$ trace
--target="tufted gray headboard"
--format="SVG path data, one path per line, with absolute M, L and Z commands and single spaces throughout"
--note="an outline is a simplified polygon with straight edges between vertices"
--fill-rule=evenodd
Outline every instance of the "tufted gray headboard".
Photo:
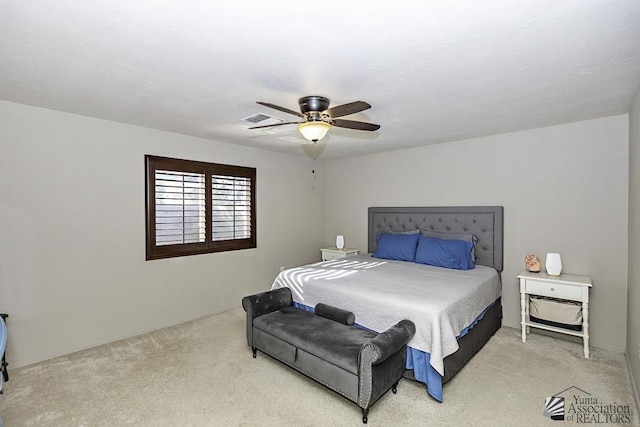
M 397 231 L 407 231 L 417 229 L 439 232 L 466 232 L 474 234 L 478 239 L 475 250 L 476 264 L 492 267 L 501 272 L 503 268 L 503 206 L 464 206 L 462 207 L 369 207 L 368 212 L 368 252 L 375 252 L 377 236 L 380 232 Z

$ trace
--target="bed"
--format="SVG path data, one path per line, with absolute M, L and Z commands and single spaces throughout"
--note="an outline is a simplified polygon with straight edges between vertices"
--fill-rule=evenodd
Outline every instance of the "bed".
M 292 291 L 294 304 L 300 308 L 312 311 L 316 303 L 321 302 L 353 311 L 360 326 L 376 331 L 385 330 L 399 319 L 408 318 L 416 324 L 416 334 L 409 344 L 405 377 L 426 384 L 428 393 L 439 402 L 443 401 L 442 386 L 456 374 L 501 326 L 502 311 L 500 274 L 502 270 L 503 248 L 503 208 L 494 206 L 474 207 L 371 207 L 368 212 L 368 254 L 306 265 L 281 272 L 273 283 L 272 288 L 289 287 Z M 445 233 L 450 236 L 473 235 L 476 240 L 474 247 L 475 268 L 467 270 L 456 270 L 413 262 L 373 258 L 380 233 L 418 234 Z

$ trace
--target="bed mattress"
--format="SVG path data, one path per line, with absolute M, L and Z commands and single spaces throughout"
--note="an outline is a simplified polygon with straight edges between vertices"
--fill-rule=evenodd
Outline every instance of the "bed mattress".
M 458 350 L 457 336 L 501 296 L 501 283 L 497 271 L 491 267 L 479 266 L 471 270 L 460 271 L 401 261 L 384 260 L 373 258 L 368 254 L 317 263 L 286 270 L 280 273 L 271 288 L 290 287 L 295 302 L 310 307 L 320 302 L 350 310 L 356 314 L 356 323 L 377 332 L 386 330 L 402 319 L 412 320 L 416 325 L 416 333 L 408 346 L 430 354 L 430 364 L 440 375 L 444 376 L 444 358 Z

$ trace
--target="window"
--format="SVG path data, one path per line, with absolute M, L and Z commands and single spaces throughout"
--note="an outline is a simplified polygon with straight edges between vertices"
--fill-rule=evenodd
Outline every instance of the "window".
M 207 163 L 146 155 L 146 260 L 206 253 L 244 249 L 256 248 L 255 194 L 256 190 L 256 169 L 245 167 Z

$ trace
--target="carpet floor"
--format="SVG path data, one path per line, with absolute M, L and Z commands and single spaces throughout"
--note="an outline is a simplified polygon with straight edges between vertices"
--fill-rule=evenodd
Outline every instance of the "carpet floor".
M 24 426 L 328 426 L 361 426 L 361 412 L 357 405 L 261 353 L 254 360 L 246 344 L 244 311 L 237 309 L 12 370 L 3 395 L 2 416 L 5 427 Z M 387 393 L 369 411 L 369 426 L 558 426 L 576 424 L 640 425 L 623 354 L 592 347 L 591 359 L 584 359 L 581 344 L 532 333 L 526 343 L 521 342 L 519 330 L 503 327 L 477 355 L 444 388 L 444 404 L 429 398 L 423 385 L 407 380 L 400 381 L 397 395 Z M 544 415 L 545 399 L 565 390 L 565 421 L 554 421 Z M 614 414 L 596 416 L 594 411 L 613 404 Z

